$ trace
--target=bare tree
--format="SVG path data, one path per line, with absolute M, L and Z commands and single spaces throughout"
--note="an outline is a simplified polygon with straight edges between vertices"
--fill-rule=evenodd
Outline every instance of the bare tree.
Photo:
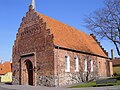
M 102 38 L 100 39 L 106 38 L 111 41 L 112 41 L 116 48 L 118 54 L 120 57 L 120 0 L 105 0 L 104 2 L 105 6 L 102 8 L 92 13 L 93 14 L 85 18 L 86 27 L 92 31 L 96 36 L 100 36 Z

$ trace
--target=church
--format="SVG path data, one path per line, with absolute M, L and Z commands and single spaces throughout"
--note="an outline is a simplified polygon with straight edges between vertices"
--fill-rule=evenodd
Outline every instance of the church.
M 36 1 L 32 0 L 27 13 L 25 17 L 23 17 L 20 26 L 16 35 L 16 39 L 14 42 L 12 54 L 12 62 L 13 62 L 12 66 L 13 78 L 12 83 L 15 85 L 23 85 L 44 86 L 53 86 L 53 87 L 69 85 L 81 82 L 85 82 L 91 80 L 96 80 L 100 78 L 107 77 L 112 75 L 112 63 L 108 56 L 108 54 L 100 44 L 96 38 L 93 34 L 89 35 L 68 25 L 65 24 L 54 19 L 44 15 L 40 13 L 35 10 L 35 2 Z

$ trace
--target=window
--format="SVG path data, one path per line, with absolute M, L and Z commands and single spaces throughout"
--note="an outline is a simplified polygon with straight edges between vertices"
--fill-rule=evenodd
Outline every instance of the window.
M 84 71 L 87 72 L 87 60 L 84 60 Z
M 79 70 L 79 64 L 78 57 L 76 57 L 74 58 L 75 62 L 75 71 L 78 72 Z
M 91 72 L 93 72 L 93 61 L 92 60 L 90 61 L 91 67 Z
M 65 72 L 70 72 L 70 60 L 69 56 L 65 56 Z

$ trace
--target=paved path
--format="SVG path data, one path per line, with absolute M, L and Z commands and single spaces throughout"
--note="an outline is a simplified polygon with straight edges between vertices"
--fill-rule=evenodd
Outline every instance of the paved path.
M 0 90 L 17 90 L 15 89 L 9 89 L 1 87 L 0 86 Z
M 60 88 L 54 87 L 50 87 L 36 86 L 22 85 L 0 85 L 0 90 L 116 90 L 120 90 L 120 86 L 114 86 L 100 87 L 96 87 L 82 88 L 70 88 L 60 87 L 62 88 L 58 87 Z M 5 89 L 5 88 L 6 88 L 7 89 Z

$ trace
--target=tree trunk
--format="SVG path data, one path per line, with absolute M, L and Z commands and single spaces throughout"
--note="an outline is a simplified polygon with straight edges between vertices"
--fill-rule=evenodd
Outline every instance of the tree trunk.
M 116 48 L 118 54 L 120 57 L 120 51 L 117 44 L 115 43 L 117 42 L 113 42 Z

